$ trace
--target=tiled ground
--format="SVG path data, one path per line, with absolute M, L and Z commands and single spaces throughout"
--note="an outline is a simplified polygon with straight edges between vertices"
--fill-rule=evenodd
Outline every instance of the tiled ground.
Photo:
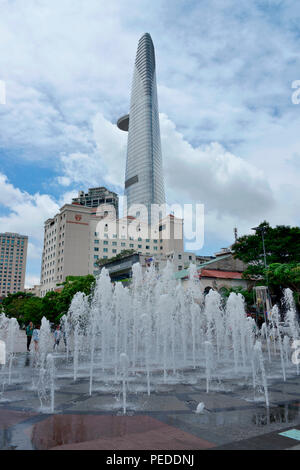
M 263 401 L 254 401 L 251 391 L 234 381 L 223 382 L 219 387 L 220 391 L 213 391 L 207 394 L 205 390 L 205 383 L 172 385 L 161 385 L 149 396 L 145 393 L 129 393 L 127 397 L 127 415 L 122 414 L 122 396 L 116 387 L 115 393 L 108 393 L 109 385 L 101 382 L 95 382 L 95 390 L 92 396 L 88 395 L 89 384 L 87 378 L 81 378 L 75 382 L 70 378 L 58 376 L 56 381 L 55 400 L 55 414 L 49 414 L 49 409 L 41 407 L 39 399 L 24 371 L 20 367 L 20 378 L 15 377 L 10 386 L 5 385 L 4 393 L 0 394 L 0 449 L 84 449 L 147 450 L 230 449 L 299 449 L 300 441 L 295 438 L 300 427 L 300 376 L 290 377 L 285 384 L 278 379 L 269 384 L 270 408 L 266 408 Z M 205 403 L 205 410 L 200 414 L 194 413 L 199 402 Z M 295 430 L 286 436 L 279 433 L 289 430 Z

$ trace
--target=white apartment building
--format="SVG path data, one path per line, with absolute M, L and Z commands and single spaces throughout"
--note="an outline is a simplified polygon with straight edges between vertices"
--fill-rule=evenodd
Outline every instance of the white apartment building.
M 48 292 L 57 289 L 57 284 L 64 282 L 67 276 L 76 275 L 98 274 L 99 268 L 96 262 L 100 259 L 112 258 L 124 250 L 134 250 L 138 253 L 147 255 L 179 253 L 183 255 L 183 220 L 170 215 L 164 218 L 157 226 L 150 229 L 146 224 L 131 216 L 115 220 L 114 209 L 111 205 L 101 205 L 97 209 L 74 204 L 65 204 L 55 216 L 45 222 L 44 231 L 44 242 L 41 272 L 41 298 Z

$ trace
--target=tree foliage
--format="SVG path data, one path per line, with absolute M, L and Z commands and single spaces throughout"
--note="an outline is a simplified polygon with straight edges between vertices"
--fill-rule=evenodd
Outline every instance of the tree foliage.
M 268 284 L 274 288 L 280 291 L 285 288 L 290 288 L 293 292 L 295 301 L 299 309 L 300 306 L 300 263 L 272 263 L 265 271 L 265 278 L 268 279 Z
M 68 276 L 65 282 L 61 284 L 64 286 L 57 299 L 57 307 L 58 315 L 61 316 L 67 313 L 73 297 L 77 292 L 82 292 L 87 295 L 89 295 L 95 283 L 95 277 L 92 275 L 85 276 Z
M 274 263 L 287 264 L 300 262 L 300 228 L 281 225 L 272 228 L 267 221 L 263 221 L 258 227 L 255 234 L 239 237 L 232 247 L 234 252 L 234 256 L 249 264 L 248 268 L 244 273 L 244 277 L 265 276 L 264 265 L 263 236 L 264 238 L 266 257 L 266 261 L 267 267 Z
M 10 294 L 3 300 L 2 305 L 5 315 L 9 317 L 15 317 L 21 326 L 28 324 L 30 320 L 36 325 L 41 323 L 42 317 L 46 317 L 52 323 L 58 322 L 60 317 L 67 312 L 73 297 L 79 291 L 83 292 L 87 295 L 89 295 L 95 283 L 95 278 L 91 275 L 85 276 L 71 276 L 67 277 L 65 282 L 61 284 L 62 288 L 61 292 L 49 292 L 42 298 L 36 297 L 31 294 L 20 292 L 14 294 Z
M 222 288 L 221 293 L 224 298 L 228 298 L 229 296 L 232 292 L 238 294 L 238 293 L 242 294 L 245 300 L 246 305 L 247 309 L 249 309 L 253 306 L 255 302 L 253 289 L 249 290 L 239 286 L 235 287 L 229 288 L 224 287 Z
M 3 310 L 6 316 L 10 317 L 15 317 L 20 324 L 26 323 L 31 310 L 34 321 L 39 322 L 41 313 L 41 299 L 35 297 L 30 293 L 18 292 L 14 294 L 9 294 L 5 299 L 4 297 L 2 304 Z
M 300 291 L 300 263 L 273 263 L 264 271 L 267 276 L 270 284 L 278 285 L 284 288 L 288 287 L 295 291 Z
M 106 264 L 111 262 L 116 261 L 123 258 L 133 254 L 137 252 L 133 249 L 125 249 L 127 250 L 122 250 L 120 253 L 113 257 L 109 258 L 103 258 L 96 261 L 96 265 L 97 264 L 100 266 L 102 266 Z

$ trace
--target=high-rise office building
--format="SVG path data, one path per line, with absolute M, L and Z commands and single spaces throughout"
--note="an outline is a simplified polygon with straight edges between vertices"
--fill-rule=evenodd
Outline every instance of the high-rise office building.
M 148 212 L 148 222 L 151 223 L 151 204 L 157 204 L 161 205 L 165 203 L 165 196 L 163 175 L 160 130 L 158 108 L 156 74 L 155 52 L 150 33 L 145 33 L 139 41 L 135 63 L 131 95 L 130 114 L 120 118 L 117 124 L 120 129 L 128 132 L 127 156 L 125 180 L 125 196 L 127 196 L 127 205 L 128 209 L 134 205 L 144 205 Z M 139 215 L 134 212 L 130 215 Z
M 12 294 L 20 291 L 24 291 L 26 265 L 28 241 L 28 236 L 7 232 L 5 233 L 0 233 L 0 297 L 4 297 L 10 293 Z

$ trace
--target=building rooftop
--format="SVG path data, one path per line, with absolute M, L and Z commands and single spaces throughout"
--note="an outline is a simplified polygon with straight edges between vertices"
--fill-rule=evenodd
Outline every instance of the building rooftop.
M 225 279 L 243 279 L 242 277 L 242 273 L 234 271 L 228 271 L 209 269 L 202 269 L 200 275 L 200 277 L 211 277 Z
M 230 253 L 223 256 L 218 256 L 217 260 L 216 258 L 205 262 L 197 266 L 196 265 L 197 271 L 198 271 L 211 264 L 223 259 L 225 259 L 231 256 L 231 253 Z M 181 279 L 185 278 L 189 276 L 189 271 L 188 269 L 184 269 L 184 270 L 179 271 L 174 274 L 175 279 Z
M 4 236 L 8 237 L 7 236 L 23 238 L 28 238 L 28 236 L 27 235 L 23 235 L 18 233 L 8 232 L 3 232 L 5 233 L 0 233 L 0 236 Z

